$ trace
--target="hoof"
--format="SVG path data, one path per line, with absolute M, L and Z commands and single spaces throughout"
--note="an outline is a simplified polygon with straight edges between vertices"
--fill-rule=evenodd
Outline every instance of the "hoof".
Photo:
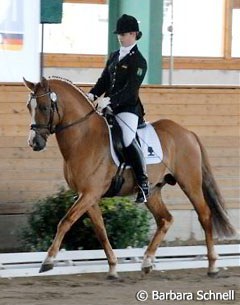
M 151 266 L 145 267 L 142 268 L 142 272 L 145 274 L 148 274 L 152 272 L 153 268 L 152 264 Z
M 54 265 L 55 264 L 42 264 L 40 269 L 39 272 L 40 273 L 42 273 L 50 270 L 53 269 Z
M 217 277 L 219 273 L 219 271 L 215 271 L 217 272 L 208 272 L 207 275 L 211 278 L 217 278 Z
M 119 278 L 118 274 L 110 274 L 107 276 L 107 280 L 119 280 Z

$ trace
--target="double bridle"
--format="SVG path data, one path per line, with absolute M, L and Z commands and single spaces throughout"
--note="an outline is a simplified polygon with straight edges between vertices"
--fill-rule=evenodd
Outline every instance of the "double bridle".
M 78 124 L 84 121 L 95 112 L 94 108 L 83 117 L 71 123 L 70 123 L 63 125 L 56 125 L 55 127 L 53 123 L 54 119 L 54 114 L 57 113 L 60 121 L 60 114 L 59 112 L 57 100 L 57 96 L 55 92 L 49 90 L 48 92 L 38 95 L 31 93 L 29 103 L 33 99 L 35 99 L 46 96 L 49 96 L 50 102 L 50 107 L 49 122 L 46 124 L 32 124 L 30 125 L 30 129 L 36 131 L 36 132 L 40 130 L 40 129 L 44 129 L 48 130 L 50 134 L 58 133 L 59 132 L 74 125 Z

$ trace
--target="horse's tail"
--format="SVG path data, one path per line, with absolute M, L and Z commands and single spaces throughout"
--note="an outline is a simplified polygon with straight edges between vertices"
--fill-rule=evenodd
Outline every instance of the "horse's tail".
M 227 212 L 225 208 L 224 200 L 221 194 L 216 181 L 214 177 L 206 151 L 203 145 L 200 140 L 196 134 L 194 134 L 199 144 L 201 150 L 202 160 L 202 188 L 205 200 L 211 211 L 213 224 L 214 234 L 221 238 L 227 237 L 228 238 L 233 237 L 236 233 L 235 229 L 230 222 Z

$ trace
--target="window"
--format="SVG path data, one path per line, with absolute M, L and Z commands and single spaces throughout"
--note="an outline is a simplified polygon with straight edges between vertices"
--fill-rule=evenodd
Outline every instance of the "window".
M 164 69 L 168 69 L 171 44 L 171 32 L 169 32 L 169 26 L 171 26 L 171 3 L 173 2 L 174 23 L 173 44 L 174 69 L 211 69 L 215 70 L 220 69 L 240 69 L 240 62 L 238 57 L 240 57 L 240 34 L 239 17 L 240 0 L 164 0 L 163 48 L 163 65 Z M 106 0 L 64 0 L 63 13 L 63 23 L 55 25 L 54 24 L 44 25 L 45 30 L 44 35 L 44 65 L 47 67 L 93 67 L 98 68 L 103 67 L 107 53 L 108 35 L 108 6 Z
M 61 24 L 44 24 L 44 52 L 48 53 L 96 54 L 107 54 L 108 38 L 108 6 L 103 4 L 92 4 L 70 3 L 63 3 L 63 18 Z
M 171 36 L 171 32 L 168 31 L 171 24 L 172 15 L 171 8 L 172 10 L 171 3 L 173 3 L 173 56 L 186 56 L 209 57 L 219 57 L 223 56 L 224 18 L 225 0 L 165 0 L 165 12 L 163 28 L 163 55 L 167 56 L 170 55 Z
M 232 18 L 232 53 L 232 57 L 240 57 L 240 9 L 233 9 Z

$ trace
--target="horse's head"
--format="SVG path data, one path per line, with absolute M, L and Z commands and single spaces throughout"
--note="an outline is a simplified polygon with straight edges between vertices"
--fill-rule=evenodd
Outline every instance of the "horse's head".
M 54 132 L 55 126 L 55 112 L 59 113 L 58 112 L 57 101 L 57 97 L 55 93 L 51 91 L 48 81 L 44 78 L 42 78 L 42 81 L 36 84 L 33 83 L 24 79 L 23 80 L 26 87 L 31 91 L 27 106 L 29 110 L 31 117 L 31 121 L 29 137 L 28 142 L 29 146 L 31 146 L 34 151 L 39 151 L 45 148 L 47 140 L 49 134 Z

